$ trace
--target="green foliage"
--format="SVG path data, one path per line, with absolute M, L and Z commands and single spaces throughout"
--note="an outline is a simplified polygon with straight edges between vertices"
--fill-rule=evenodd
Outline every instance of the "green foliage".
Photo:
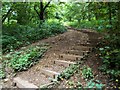
M 103 47 L 99 48 L 100 53 L 100 57 L 103 61 L 103 65 L 100 67 L 100 71 L 101 70 L 107 73 L 108 74 L 109 74 L 114 78 L 118 78 L 120 74 L 120 69 L 119 71 L 120 65 L 120 49 L 119 45 L 120 47 L 119 39 L 120 41 L 120 36 L 118 34 L 119 32 L 115 34 L 109 34 L 105 36 L 104 40 L 100 43 L 102 46 Z
M 38 46 L 34 47 L 30 47 L 32 48 L 25 50 L 27 51 L 21 52 L 17 52 L 13 54 L 11 59 L 9 61 L 9 66 L 13 68 L 15 71 L 19 71 L 26 70 L 36 63 L 38 60 L 38 58 L 41 58 L 47 49 L 47 47 L 41 46 Z
M 4 69 L 0 69 L 0 79 L 6 78 L 4 77 L 6 76 L 4 71 L 2 70 Z
M 93 76 L 92 69 L 90 67 L 84 66 L 82 69 L 82 76 L 87 80 L 93 78 Z
M 94 88 L 102 90 L 103 86 L 104 88 L 104 84 L 103 84 L 98 80 L 93 80 L 93 79 L 89 81 L 88 80 L 86 88 L 92 88 L 90 89 Z
M 68 79 L 78 70 L 79 66 L 80 65 L 71 65 L 67 68 L 60 74 L 59 79 L 63 78 Z
M 104 31 L 113 29 L 114 26 L 117 25 L 115 26 L 120 25 L 116 22 L 118 21 L 117 19 L 118 9 L 117 9 L 119 5 L 117 3 L 113 2 L 114 3 L 110 2 L 106 2 L 106 3 L 101 2 L 95 3 L 96 2 L 92 2 L 88 3 L 71 3 L 65 4 L 65 13 L 64 15 L 67 25 L 69 25 L 76 28 L 89 28 L 94 29 L 98 31 Z
M 67 88 L 76 88 L 80 90 L 81 90 L 83 86 L 82 85 L 81 83 L 77 81 L 78 82 L 68 80 L 67 83 L 67 84 L 69 87 Z
M 55 35 L 59 34 L 60 33 L 64 33 L 66 30 L 65 26 L 64 28 L 63 25 L 61 23 L 54 21 L 50 22 L 49 20 L 48 24 L 50 27 L 50 32 Z
M 50 22 L 46 22 L 48 21 L 45 22 L 40 25 L 39 24 L 33 27 L 32 27 L 28 25 L 24 26 L 25 25 L 11 24 L 7 25 L 3 25 L 3 29 L 2 44 L 3 52 L 10 52 L 10 51 L 18 48 L 24 45 L 27 45 L 38 40 L 49 37 L 53 35 L 58 35 L 56 34 L 64 33 L 66 30 L 66 28 L 62 25 L 59 23 L 54 21 Z

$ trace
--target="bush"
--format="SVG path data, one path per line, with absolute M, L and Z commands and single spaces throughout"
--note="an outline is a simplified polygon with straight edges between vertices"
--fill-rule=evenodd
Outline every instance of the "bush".
M 32 27 L 28 25 L 24 26 L 25 25 L 11 24 L 7 25 L 3 25 L 3 32 L 2 41 L 2 45 L 3 53 L 6 52 L 10 52 L 12 50 L 19 48 L 24 45 L 27 45 L 38 40 L 39 40 L 55 35 L 62 33 L 64 33 L 66 30 L 66 28 L 61 24 L 55 21 L 49 22 L 50 21 L 45 21 L 45 22 L 41 24 L 42 23 L 35 25 L 37 26 Z
M 105 36 L 104 40 L 100 43 L 100 44 L 103 46 L 99 48 L 100 57 L 103 61 L 103 64 L 100 68 L 100 70 L 104 71 L 105 73 L 110 74 L 111 77 L 114 78 L 118 78 L 120 75 L 120 69 L 119 71 L 120 65 L 120 46 L 119 48 L 120 44 L 120 41 L 119 43 L 120 39 L 120 37 L 117 32 L 115 35 L 115 33 L 113 34 L 109 34 Z

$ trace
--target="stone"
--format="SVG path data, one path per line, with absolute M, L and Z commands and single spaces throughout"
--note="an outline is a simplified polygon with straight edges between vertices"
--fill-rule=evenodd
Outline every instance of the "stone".
M 19 88 L 25 89 L 26 88 L 30 90 L 37 90 L 39 88 L 37 86 L 33 84 L 28 82 L 29 81 L 23 80 L 19 77 L 15 77 L 13 80 L 14 83 L 16 83 L 16 86 Z
M 3 80 L 5 81 L 3 82 L 8 82 L 9 79 L 7 78 Z

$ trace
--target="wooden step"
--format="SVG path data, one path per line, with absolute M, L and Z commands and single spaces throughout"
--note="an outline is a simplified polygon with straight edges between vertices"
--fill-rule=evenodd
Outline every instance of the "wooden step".
M 86 43 L 79 43 L 76 45 L 88 46 L 92 45 L 88 42 Z
M 63 59 L 68 60 L 74 60 L 72 61 L 76 60 L 80 60 L 80 59 L 84 57 L 82 56 L 76 55 L 66 54 L 61 54 L 60 53 L 59 58 L 63 60 Z
M 88 51 L 92 50 L 91 49 L 91 47 L 81 46 L 73 46 L 72 49 L 75 50 Z
M 77 50 L 68 50 L 64 53 L 76 55 L 79 55 L 84 56 L 82 55 L 87 54 L 83 51 Z
M 29 88 L 31 90 L 37 90 L 39 88 L 37 86 L 33 84 L 28 82 L 28 81 L 23 80 L 19 77 L 15 77 L 13 80 L 13 81 L 16 85 L 18 88 L 23 88 L 21 89 L 27 88 L 28 89 Z
M 78 55 L 82 55 L 81 56 L 88 54 L 86 53 L 90 51 L 86 51 L 76 50 L 68 50 L 64 53 L 69 54 Z
M 77 63 L 68 61 L 60 60 L 56 60 L 55 59 L 54 64 L 61 65 L 62 65 L 66 67 L 70 66 L 71 64 L 75 64 Z
M 45 69 L 41 69 L 41 72 L 46 75 L 50 77 L 55 79 L 55 77 L 56 79 L 59 74 L 60 76 L 60 73 L 53 71 Z

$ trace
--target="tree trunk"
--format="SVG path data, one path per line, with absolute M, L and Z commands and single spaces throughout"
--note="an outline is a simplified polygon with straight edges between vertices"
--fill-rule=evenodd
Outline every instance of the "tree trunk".
M 44 9 L 43 4 L 43 0 L 40 0 L 40 12 L 39 19 L 43 21 L 44 19 Z
M 117 16 L 118 21 L 118 25 L 116 26 L 118 26 L 118 30 L 120 30 L 120 2 L 118 2 L 118 18 Z
M 108 7 L 109 17 L 109 24 L 112 25 L 112 19 L 111 6 L 111 2 L 108 2 L 108 5 L 109 9 Z
M 91 8 L 91 2 L 89 2 L 88 9 L 88 21 L 91 21 L 91 11 L 90 6 Z
M 12 6 L 8 11 L 6 15 L 3 15 L 2 19 L 2 23 L 4 23 L 4 22 L 12 10 Z
M 44 6 L 43 4 L 43 0 L 40 0 L 40 5 L 39 9 L 40 7 L 40 12 L 37 11 L 36 6 L 37 5 L 34 5 L 34 9 L 38 15 L 40 20 L 43 21 L 44 21 L 44 13 L 46 9 L 52 0 L 48 0 L 50 1 Z

